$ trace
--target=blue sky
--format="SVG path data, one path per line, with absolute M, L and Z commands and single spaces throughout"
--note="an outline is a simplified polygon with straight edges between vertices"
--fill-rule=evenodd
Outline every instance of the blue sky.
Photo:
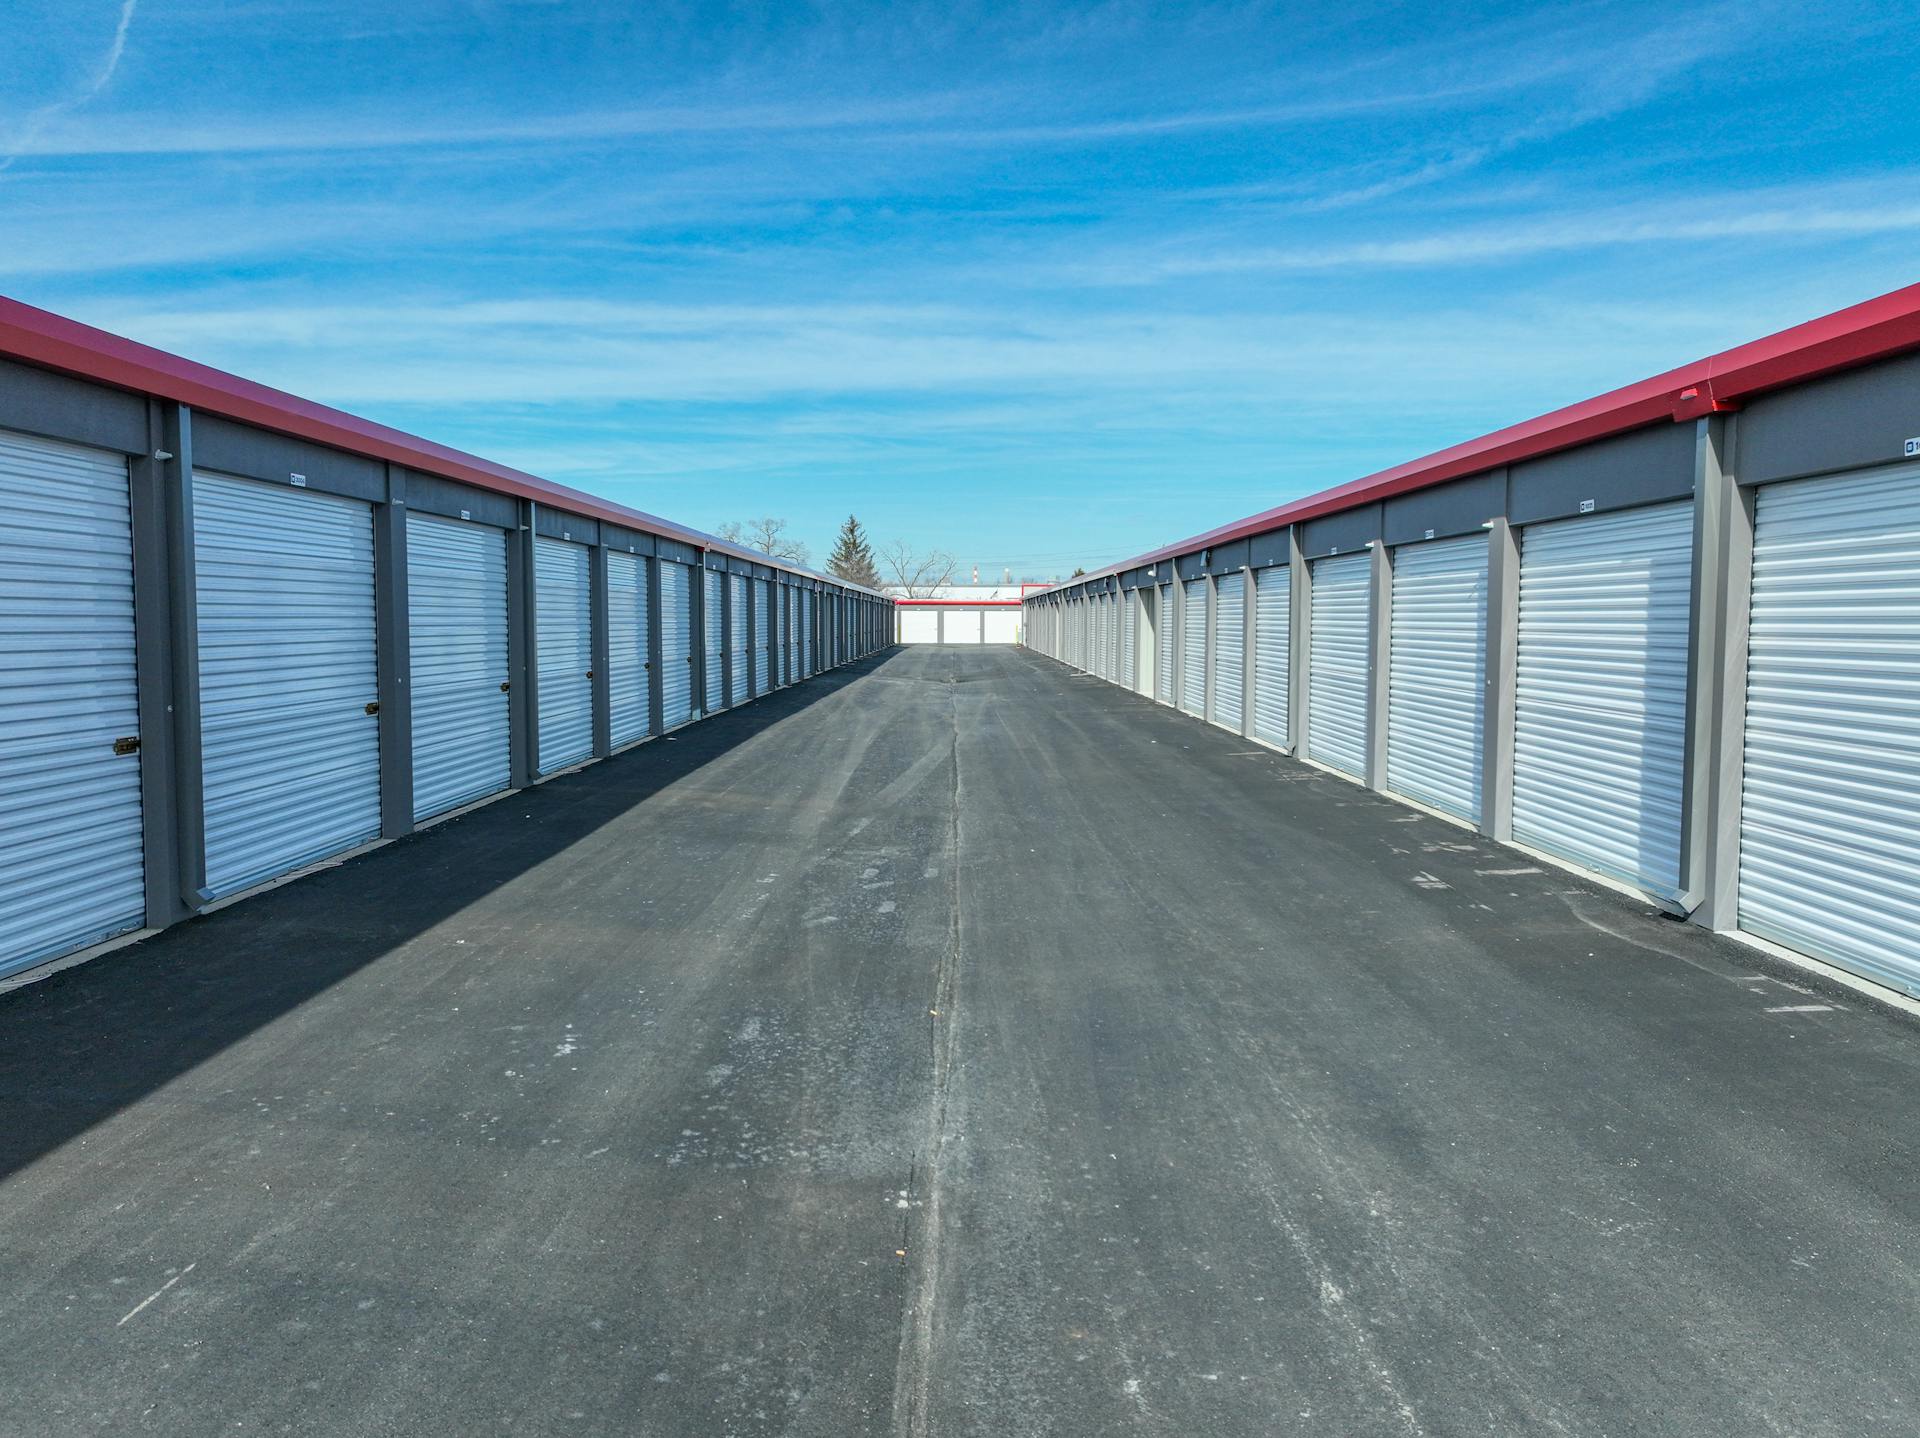
M 1920 278 L 1920 13 L 1886 4 L 1343 5 L 745 5 L 292 0 L 0 0 L 0 292 L 705 528 L 768 513 L 786 517 L 822 559 L 838 518 L 856 511 L 874 536 L 1042 576 L 1135 553 Z

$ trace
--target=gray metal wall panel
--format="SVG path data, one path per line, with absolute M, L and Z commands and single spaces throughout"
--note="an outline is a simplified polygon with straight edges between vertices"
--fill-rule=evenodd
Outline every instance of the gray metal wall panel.
M 1249 564 L 1249 545 L 1247 539 L 1240 539 L 1214 547 L 1207 551 L 1206 570 L 1210 575 L 1219 576 L 1240 571 Z
M 1739 848 L 1738 909 L 1740 927 L 1920 997 L 1920 464 L 1770 486 L 1756 494 Z
M 1248 544 L 1248 563 L 1256 569 L 1272 565 L 1284 565 L 1288 560 L 1290 549 L 1290 529 L 1285 526 L 1250 537 Z
M 146 397 L 0 358 L 0 420 L 15 431 L 135 455 L 149 452 Z
M 422 820 L 510 786 L 511 780 L 507 543 L 503 530 L 410 509 L 407 518 L 407 584 L 414 819 Z
M 1368 739 L 1367 717 L 1369 692 L 1371 552 L 1363 549 L 1360 553 L 1320 559 L 1311 564 L 1311 638 L 1308 681 L 1310 686 L 1308 756 L 1358 778 L 1365 775 Z
M 539 536 L 577 544 L 593 545 L 599 542 L 599 525 L 596 520 L 542 504 L 535 504 L 535 534 Z
M 124 454 L 0 433 L 0 976 L 141 925 L 146 915 L 141 756 L 115 753 L 116 740 L 139 737 L 131 519 L 127 461 Z
M 1484 532 L 1486 521 L 1505 512 L 1507 471 L 1503 468 L 1388 499 L 1383 506 L 1383 539 L 1391 546 Z
M 610 550 L 638 556 L 653 556 L 657 550 L 657 537 L 650 533 L 602 522 L 600 526 L 600 542 Z
M 655 540 L 655 550 L 657 557 L 686 566 L 698 566 L 700 558 L 700 551 L 691 545 L 662 536 Z
M 519 521 L 519 505 L 513 498 L 408 469 L 404 473 L 406 505 L 411 510 L 507 529 L 515 528 Z
M 591 550 L 584 544 L 537 535 L 535 545 L 539 750 L 538 762 L 541 773 L 550 773 L 590 758 L 593 752 L 593 663 L 590 576 Z
M 195 472 L 194 520 L 207 888 L 218 898 L 378 837 L 381 828 L 378 719 L 365 710 L 377 700 L 372 510 L 366 503 L 307 490 Z
M 652 702 L 651 623 L 647 566 L 651 561 L 643 556 L 609 548 L 606 553 L 607 567 L 608 680 L 611 744 L 618 746 L 646 737 L 649 731 Z
M 1904 441 L 1920 434 L 1920 355 L 1910 355 L 1757 397 L 1738 414 L 1739 482 L 1745 484 L 1894 462 L 1904 459 Z
M 1382 531 L 1382 505 L 1371 503 L 1306 521 L 1302 526 L 1302 553 L 1309 559 L 1349 554 L 1362 549 L 1370 542 L 1380 538 Z
M 1483 754 L 1483 718 L 1486 665 L 1488 545 L 1484 534 L 1403 546 L 1393 556 L 1386 762 L 1386 788 L 1471 822 L 1479 819 Z
M 384 501 L 387 496 L 386 467 L 379 461 L 263 430 L 213 415 L 196 414 L 193 421 L 194 461 L 196 468 L 283 485 L 293 484 L 292 475 L 302 475 L 307 490 L 375 502 Z
M 1509 477 L 1509 520 L 1515 525 L 1631 508 L 1692 495 L 1695 447 L 1692 425 L 1662 423 L 1636 431 L 1512 466 Z
M 1516 678 L 1512 829 L 1516 839 L 1664 896 L 1678 893 L 1692 553 L 1692 506 L 1680 503 L 1534 526 L 1521 532 Z

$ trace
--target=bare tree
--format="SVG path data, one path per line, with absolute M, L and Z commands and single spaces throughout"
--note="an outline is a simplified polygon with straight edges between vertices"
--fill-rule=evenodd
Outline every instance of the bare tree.
M 772 558 L 800 565 L 809 564 L 810 554 L 808 546 L 786 536 L 788 520 L 772 517 L 763 517 L 742 523 L 730 522 L 719 527 L 717 533 L 720 538 L 761 552 Z
M 891 575 L 890 584 L 904 598 L 932 598 L 937 590 L 952 583 L 957 561 L 950 554 L 934 549 L 920 554 L 904 541 L 896 541 L 882 551 L 881 558 Z

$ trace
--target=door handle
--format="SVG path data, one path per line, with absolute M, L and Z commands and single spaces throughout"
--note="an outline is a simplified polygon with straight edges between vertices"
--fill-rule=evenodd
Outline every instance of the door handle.
M 377 715 L 380 709 L 379 702 L 368 702 L 364 707 L 365 714 L 370 716 Z
M 127 736 L 114 739 L 112 746 L 112 753 L 117 756 L 125 756 L 137 753 L 140 747 L 140 740 L 138 736 Z
M 510 691 L 510 681 L 503 681 L 499 687 L 501 692 L 505 693 Z

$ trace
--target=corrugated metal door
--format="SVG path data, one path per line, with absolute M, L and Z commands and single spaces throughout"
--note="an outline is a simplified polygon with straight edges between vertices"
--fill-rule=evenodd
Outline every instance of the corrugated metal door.
M 789 683 L 796 682 L 799 677 L 800 651 L 800 591 L 792 586 L 786 586 L 784 607 L 786 618 L 786 648 L 784 682 Z
M 1513 779 L 1514 838 L 1668 897 L 1678 892 L 1691 551 L 1691 504 L 1682 503 L 1532 526 L 1522 532 Z
M 550 773 L 591 757 L 593 746 L 592 637 L 589 549 L 584 545 L 538 535 L 535 540 L 539 761 L 541 773 Z
M 1740 927 L 1920 996 L 1920 466 L 1764 487 L 1756 496 L 1738 903 Z
M 1370 604 L 1371 554 L 1363 552 L 1314 561 L 1311 567 L 1311 614 L 1308 721 L 1308 756 L 1358 778 L 1366 777 L 1367 723 L 1370 635 Z
M 1201 714 L 1204 708 L 1205 652 L 1208 610 L 1206 581 L 1202 579 L 1186 581 L 1184 590 L 1185 608 L 1183 619 L 1184 651 L 1182 657 L 1181 691 L 1180 704 L 1188 713 Z
M 1019 642 L 1020 624 L 1020 611 L 1012 609 L 989 609 L 983 611 L 983 642 L 990 644 L 1015 644 Z
M 1158 586 L 1156 607 L 1157 659 L 1156 696 L 1159 701 L 1171 705 L 1174 700 L 1174 653 L 1176 646 L 1174 624 L 1174 591 L 1171 585 Z
M 1401 547 L 1394 554 L 1391 607 L 1387 753 L 1387 786 L 1393 791 L 1473 822 L 1480 816 L 1488 547 L 1485 537 L 1474 536 Z
M 724 708 L 724 660 L 725 650 L 724 575 L 718 571 L 705 568 L 702 572 L 704 587 L 704 635 L 703 652 L 705 664 L 704 709 L 710 714 Z
M 647 566 L 648 560 L 642 556 L 608 550 L 607 569 L 610 741 L 617 746 L 645 737 L 649 733 L 652 681 L 650 656 L 651 638 Z
M 1130 689 L 1137 687 L 1137 634 L 1138 620 L 1131 594 L 1123 594 L 1120 601 L 1121 667 L 1121 684 Z
M 295 488 L 195 473 L 193 495 L 207 886 L 217 898 L 376 838 L 380 830 L 378 720 L 368 709 L 377 704 L 372 515 L 366 503 Z
M 730 573 L 727 577 L 730 603 L 728 643 L 730 664 L 728 670 L 729 686 L 728 701 L 730 705 L 743 702 L 747 695 L 749 667 L 751 661 L 747 577 Z
M 756 580 L 754 594 L 754 657 L 757 693 L 765 694 L 771 687 L 772 653 L 772 621 L 773 585 L 767 580 Z
M 421 820 L 506 788 L 511 782 L 506 533 L 497 529 L 411 510 L 406 521 L 414 819 Z
M 145 912 L 139 752 L 115 753 L 116 741 L 138 739 L 134 609 L 127 465 L 121 455 L 7 434 L 0 436 L 0 976 L 140 926 Z
M 932 644 L 939 642 L 939 611 L 931 608 L 910 607 L 900 610 L 901 643 L 924 643 Z
M 1254 735 L 1271 744 L 1286 748 L 1290 743 L 1289 701 L 1291 570 L 1285 566 L 1257 571 L 1255 585 L 1255 694 Z
M 695 649 L 692 628 L 693 571 L 688 565 L 662 559 L 661 566 L 662 706 L 662 727 L 670 729 L 690 721 L 693 710 L 693 678 Z
M 1215 659 L 1213 717 L 1214 722 L 1237 733 L 1241 730 L 1244 717 L 1245 611 L 1244 574 L 1234 574 L 1217 579 L 1216 586 L 1214 640 Z

